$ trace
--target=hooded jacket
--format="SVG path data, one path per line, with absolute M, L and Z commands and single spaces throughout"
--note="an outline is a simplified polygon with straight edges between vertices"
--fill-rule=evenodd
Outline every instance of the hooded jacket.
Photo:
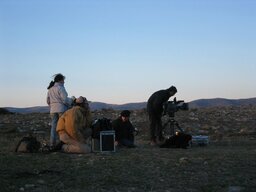
M 163 107 L 164 103 L 168 101 L 171 96 L 170 93 L 169 89 L 165 89 L 167 90 L 160 90 L 152 94 L 148 100 L 147 105 L 147 109 L 148 113 L 150 116 L 154 115 L 161 116 L 161 115 L 163 111 Z
M 60 134 L 64 131 L 67 134 L 73 139 L 80 142 L 85 143 L 87 138 L 91 136 L 92 131 L 90 127 L 91 127 L 91 119 L 90 112 L 87 112 L 84 108 L 79 106 L 76 106 L 68 110 L 62 115 L 58 121 L 57 127 L 56 131 Z

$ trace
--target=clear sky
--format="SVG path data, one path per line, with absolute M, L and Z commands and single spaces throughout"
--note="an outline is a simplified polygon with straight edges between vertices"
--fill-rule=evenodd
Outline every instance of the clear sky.
M 153 92 L 175 85 L 178 90 L 177 99 L 192 100 L 218 97 L 232 99 L 256 97 L 256 0 L 251 0 L 0 0 L 0 107 L 25 107 L 46 105 L 47 87 L 54 74 L 61 73 L 66 76 L 65 88 L 70 96 L 85 96 L 89 100 L 117 104 L 146 101 Z

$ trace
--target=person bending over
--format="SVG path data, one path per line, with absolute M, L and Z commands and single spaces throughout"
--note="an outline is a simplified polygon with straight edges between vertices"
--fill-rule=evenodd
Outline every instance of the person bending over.
M 160 90 L 152 94 L 148 100 L 147 105 L 147 111 L 149 116 L 150 126 L 151 145 L 156 145 L 157 135 L 160 142 L 161 141 L 164 139 L 162 133 L 162 122 L 161 118 L 162 116 L 164 103 L 166 103 L 169 99 L 169 98 L 177 93 L 177 91 L 176 87 L 172 86 L 169 88 L 164 90 Z

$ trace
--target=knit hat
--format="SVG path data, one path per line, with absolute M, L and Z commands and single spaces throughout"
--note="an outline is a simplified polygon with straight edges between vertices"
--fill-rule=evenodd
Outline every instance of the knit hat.
M 131 112 L 128 110 L 124 110 L 121 112 L 121 116 L 125 117 L 129 117 Z

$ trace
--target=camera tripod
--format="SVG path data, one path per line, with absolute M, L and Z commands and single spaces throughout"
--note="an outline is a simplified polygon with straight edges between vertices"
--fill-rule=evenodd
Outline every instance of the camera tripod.
M 163 130 L 162 128 L 163 135 L 167 136 L 171 136 L 175 135 L 175 128 L 178 128 L 179 131 L 183 133 L 184 131 L 179 125 L 177 121 L 174 118 L 174 117 L 169 116 L 169 118 L 167 122 L 163 125 Z M 169 127 L 167 127 L 168 125 L 169 123 Z

